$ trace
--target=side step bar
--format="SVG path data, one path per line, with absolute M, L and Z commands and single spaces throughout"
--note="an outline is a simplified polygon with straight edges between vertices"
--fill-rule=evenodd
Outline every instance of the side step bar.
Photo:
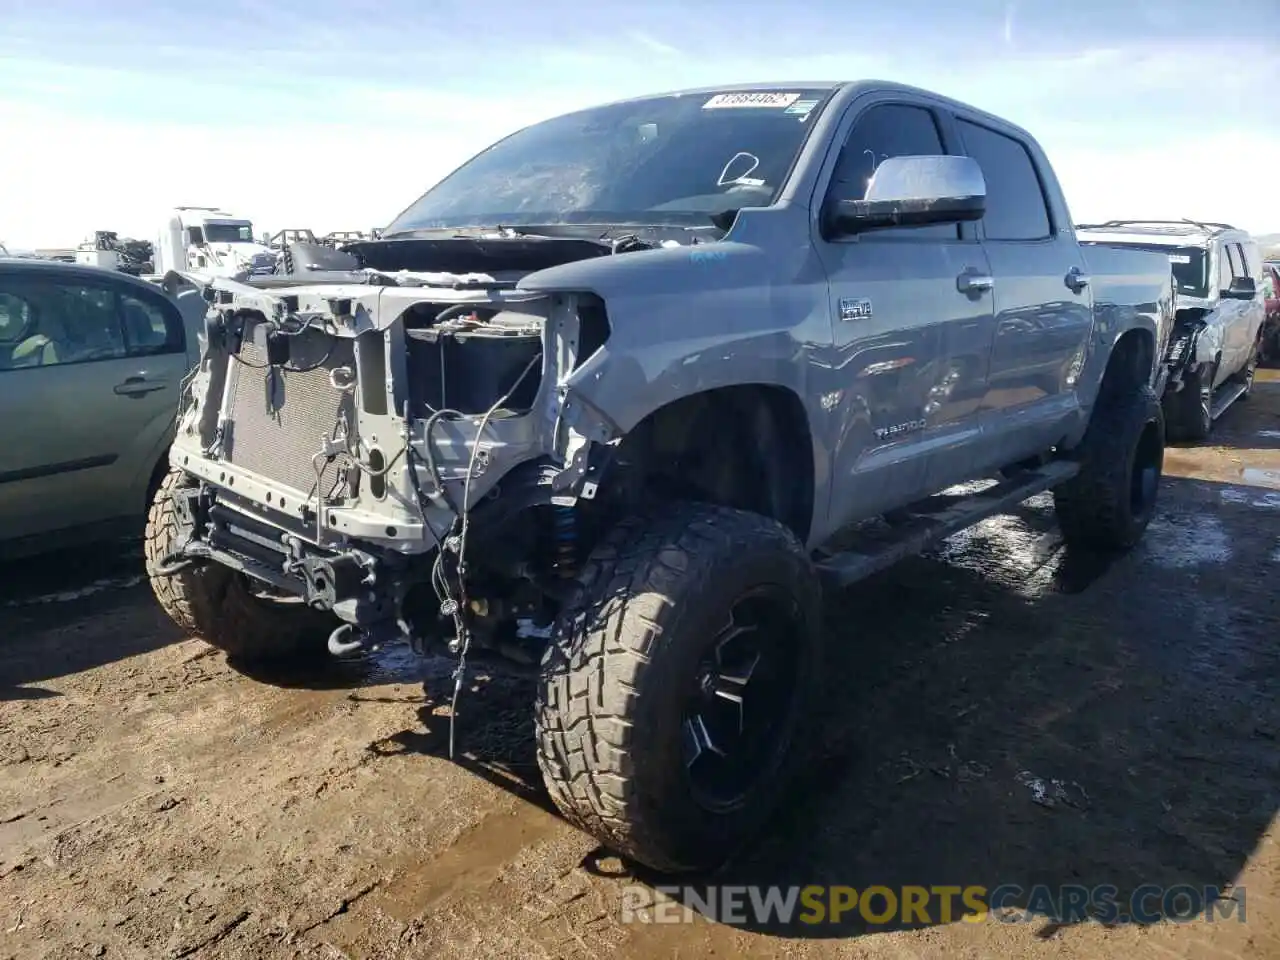
M 1232 381 L 1225 384 L 1220 388 L 1211 405 L 1211 418 L 1215 421 L 1221 417 L 1245 392 L 1247 387 L 1243 382 Z
M 942 494 L 913 505 L 906 512 L 907 516 L 903 523 L 857 534 L 844 542 L 844 549 L 817 561 L 816 566 L 824 587 L 834 589 L 845 587 L 890 567 L 906 557 L 917 554 L 941 540 L 992 516 L 1006 512 L 1030 497 L 1055 487 L 1078 473 L 1078 464 L 1068 461 L 1055 461 L 1038 468 L 1021 472 L 979 492 L 959 497 Z

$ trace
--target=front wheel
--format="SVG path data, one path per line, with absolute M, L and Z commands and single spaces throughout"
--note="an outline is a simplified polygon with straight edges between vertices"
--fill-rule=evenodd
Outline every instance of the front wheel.
M 1262 349 L 1263 339 L 1261 333 L 1241 374 L 1243 381 L 1244 390 L 1238 400 L 1247 401 L 1250 397 L 1253 389 L 1257 368 L 1259 364 L 1259 356 Z
M 579 579 L 579 597 L 564 610 L 543 661 L 537 708 L 538 762 L 553 800 L 567 819 L 616 852 L 668 874 L 710 868 L 722 863 L 755 834 L 771 813 L 794 766 L 798 732 L 818 674 L 821 643 L 821 596 L 816 576 L 799 541 L 780 524 L 757 514 L 704 504 L 681 503 L 656 516 L 632 518 L 617 526 L 593 554 Z
M 1216 373 L 1216 364 L 1210 362 L 1202 364 L 1184 376 L 1182 389 L 1170 396 L 1167 406 L 1167 420 L 1173 439 L 1189 442 L 1199 442 L 1207 439 L 1213 428 L 1212 406 L 1213 400 L 1213 384 Z
M 1080 473 L 1053 491 L 1059 525 L 1067 544 L 1103 551 L 1124 551 L 1138 543 L 1155 512 L 1164 456 L 1164 425 L 1161 405 L 1151 388 L 1144 386 L 1095 410 L 1076 456 L 1080 464 Z
M 252 592 L 248 579 L 239 572 L 211 562 L 183 567 L 175 572 L 162 571 L 182 543 L 183 531 L 172 495 L 195 482 L 181 470 L 171 469 L 157 488 L 149 512 L 144 541 L 144 556 L 151 588 L 161 607 L 181 629 L 226 652 L 229 659 L 245 664 L 274 662 L 302 658 L 318 658 L 327 655 L 327 634 L 338 624 L 335 619 L 302 604 L 267 599 Z

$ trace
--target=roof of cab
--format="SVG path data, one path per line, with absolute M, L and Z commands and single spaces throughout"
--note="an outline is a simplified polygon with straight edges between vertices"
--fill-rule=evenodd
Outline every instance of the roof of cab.
M 1226 237 L 1234 240 L 1251 241 L 1251 236 L 1246 231 L 1228 224 L 1180 220 L 1172 221 L 1150 220 L 1113 220 L 1097 224 L 1080 224 L 1076 226 L 1077 239 L 1087 241 L 1092 237 L 1109 242 L 1154 244 L 1173 246 L 1193 246 L 1204 245 L 1219 237 Z
M 997 124 L 1017 131 L 1024 136 L 1031 137 L 1029 132 L 1005 118 L 964 102 L 934 91 L 898 82 L 868 78 L 856 80 L 829 80 L 757 82 L 713 85 L 657 92 L 596 104 L 570 112 L 575 113 L 599 107 L 670 97 L 709 96 L 721 93 L 821 91 L 842 95 L 847 100 L 864 93 L 881 92 L 897 93 L 931 100 L 936 103 L 982 116 Z

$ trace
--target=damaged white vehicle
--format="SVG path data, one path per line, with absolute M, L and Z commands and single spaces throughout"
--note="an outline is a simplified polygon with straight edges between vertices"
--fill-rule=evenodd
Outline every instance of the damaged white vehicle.
M 1207 438 L 1216 422 L 1235 401 L 1246 399 L 1251 392 L 1261 346 L 1265 317 L 1265 303 L 1260 288 L 1263 274 L 1260 248 L 1248 232 L 1225 224 L 1182 221 L 1140 221 L 1116 220 L 1076 228 L 1081 244 L 1103 244 L 1168 253 L 1175 280 L 1177 299 L 1176 324 L 1165 359 L 1169 371 L 1163 397 L 1167 428 L 1171 439 L 1197 441 Z

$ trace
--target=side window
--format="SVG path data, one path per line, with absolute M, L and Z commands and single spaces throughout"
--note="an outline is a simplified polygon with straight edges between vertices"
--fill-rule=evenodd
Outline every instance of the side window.
M 166 311 L 152 301 L 127 294 L 120 294 L 121 318 L 130 355 L 150 355 L 180 352 L 185 347 L 181 320 L 176 311 Z
M 870 108 L 858 117 L 843 148 L 828 191 L 829 195 L 844 199 L 863 199 L 872 175 L 880 162 L 889 157 L 921 155 L 937 156 L 946 153 L 932 112 L 922 107 L 894 104 L 881 104 Z M 954 224 L 937 224 L 915 227 L 898 227 L 870 232 L 862 239 L 870 240 L 887 235 L 951 239 L 959 239 L 959 227 Z
M 1231 286 L 1231 280 L 1235 275 L 1235 265 L 1231 260 L 1234 256 L 1229 245 L 1225 243 L 1217 249 L 1217 287 L 1222 291 Z
M 81 363 L 120 358 L 126 356 L 126 346 L 118 318 L 115 293 L 105 287 L 74 282 L 58 283 L 40 278 L 20 279 L 11 283 L 5 306 L 9 308 L 15 299 L 23 302 L 21 325 L 15 330 L 12 319 L 3 328 L 10 332 L 0 345 L 0 369 L 8 370 Z
M 1234 262 L 1239 268 L 1236 273 L 1236 277 L 1250 277 L 1248 265 L 1248 260 L 1240 243 L 1231 244 L 1235 254 Z
M 1049 238 L 1052 233 L 1051 221 L 1042 186 L 1031 156 L 1024 145 L 1017 140 L 965 120 L 958 120 L 967 154 L 977 161 L 983 173 L 987 190 L 986 211 L 982 221 L 986 240 L 1036 240 Z
M 1224 255 L 1220 261 L 1222 266 L 1221 275 L 1221 289 L 1225 290 L 1230 286 L 1233 279 L 1243 275 L 1241 262 L 1236 245 L 1232 244 L 1223 244 Z

